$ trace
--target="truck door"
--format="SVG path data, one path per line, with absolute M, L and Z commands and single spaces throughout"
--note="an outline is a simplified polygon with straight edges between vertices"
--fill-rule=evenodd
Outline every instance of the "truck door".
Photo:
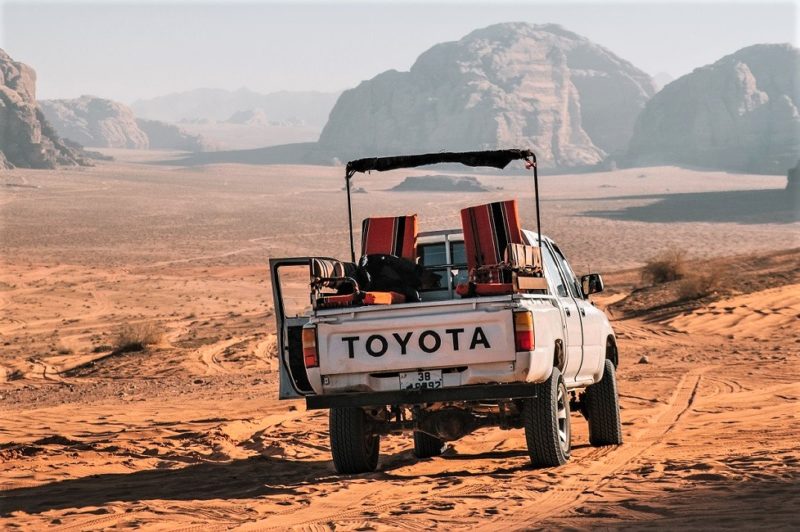
M 566 359 L 563 372 L 565 382 L 575 382 L 581 365 L 583 354 L 582 348 L 583 344 L 583 334 L 581 318 L 576 300 L 572 295 L 567 283 L 547 242 L 543 242 L 542 252 L 545 275 L 551 287 L 551 291 L 558 299 L 562 314 L 562 321 L 564 329 L 564 354 Z
M 597 372 L 604 356 L 604 340 L 601 341 L 602 332 L 601 323 L 601 312 L 585 299 L 581 286 L 564 255 L 556 244 L 552 244 L 556 259 L 567 281 L 570 293 L 576 303 L 580 316 L 583 334 L 583 353 L 581 365 L 578 371 L 577 380 L 591 379 Z
M 297 398 L 313 393 L 306 371 L 302 351 L 302 328 L 310 320 L 311 306 L 309 284 L 309 257 L 300 258 L 270 259 L 270 267 L 277 331 L 277 344 L 279 364 L 279 399 Z

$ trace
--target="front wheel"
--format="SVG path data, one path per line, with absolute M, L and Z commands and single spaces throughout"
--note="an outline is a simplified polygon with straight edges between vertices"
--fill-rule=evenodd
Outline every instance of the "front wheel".
M 333 460 L 336 471 L 341 474 L 355 474 L 375 471 L 378 462 L 380 442 L 380 436 L 371 433 L 366 415 L 362 409 L 350 407 L 342 407 L 330 409 L 329 419 L 330 443 Z
M 552 374 L 548 380 L 538 385 L 536 397 L 525 399 L 522 412 L 527 446 L 531 462 L 535 467 L 553 467 L 565 464 L 569 458 L 571 449 L 570 435 L 570 420 L 569 399 L 562 375 L 558 368 L 553 368 Z
M 618 397 L 614 365 L 608 358 L 605 362 L 604 374 L 600 381 L 587 387 L 585 396 L 589 433 L 590 444 L 594 446 L 617 445 L 623 442 Z

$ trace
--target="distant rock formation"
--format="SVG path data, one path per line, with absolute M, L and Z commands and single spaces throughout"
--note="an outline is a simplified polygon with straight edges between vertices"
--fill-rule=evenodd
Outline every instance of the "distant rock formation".
M 757 173 L 782 174 L 800 158 L 800 126 L 798 73 L 800 69 L 800 51 L 790 45 L 762 44 L 744 48 L 712 64 L 700 68 L 672 82 L 650 100 L 637 121 L 629 152 L 629 163 L 636 165 L 674 164 Z
M 122 103 L 92 96 L 81 96 L 80 98 L 60 100 L 44 100 L 40 102 L 41 109 L 60 135 L 88 147 L 140 149 L 146 149 L 150 146 L 147 134 L 141 130 L 131 109 Z
M 443 150 L 466 150 L 518 147 L 535 149 L 543 165 L 572 168 L 596 166 L 609 155 L 624 151 L 628 144 L 636 117 L 655 90 L 650 76 L 606 49 L 557 25 L 534 25 L 523 23 L 505 23 L 474 31 L 458 41 L 438 44 L 422 54 L 408 72 L 387 71 L 343 93 L 337 102 L 320 137 L 319 147 L 343 160 L 360 156 Z
M 428 175 L 424 176 L 407 176 L 403 182 L 390 189 L 394 191 L 444 192 L 482 192 L 490 190 L 476 178 L 471 176 Z
M 249 125 L 268 125 L 269 123 L 267 116 L 263 109 L 258 108 L 254 109 L 241 110 L 234 113 L 226 120 L 227 123 Z
M 214 151 L 215 145 L 199 135 L 194 135 L 187 132 L 175 125 L 155 120 L 140 119 L 136 119 L 137 126 L 146 134 L 149 141 L 149 145 L 150 149 L 162 150 L 174 150 L 196 152 Z
M 9 168 L 13 166 L 28 168 L 51 168 L 61 165 L 87 164 L 78 153 L 64 144 L 47 122 L 44 116 L 38 108 L 35 96 L 36 75 L 32 68 L 22 63 L 13 61 L 5 51 L 0 48 L 0 168 Z
M 83 96 L 76 99 L 54 100 L 44 100 L 40 102 L 40 108 L 62 137 L 88 147 L 109 148 L 177 150 L 197 152 L 213 149 L 213 145 L 200 136 L 189 134 L 177 126 L 163 122 L 136 118 L 132 110 L 124 104 L 110 100 L 91 96 Z
M 281 122 L 285 121 L 298 122 L 314 126 L 323 126 L 340 93 L 282 91 L 266 94 L 259 93 L 243 88 L 233 91 L 218 89 L 202 88 L 134 102 L 131 106 L 138 117 L 173 122 L 194 122 L 200 120 L 226 122 L 234 113 L 260 108 L 271 120 Z

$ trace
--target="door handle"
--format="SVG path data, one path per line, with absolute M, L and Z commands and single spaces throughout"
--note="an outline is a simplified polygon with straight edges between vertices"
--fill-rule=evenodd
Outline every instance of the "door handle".
M 571 316 L 571 313 L 569 308 L 567 307 L 565 307 L 565 312 L 567 317 Z
M 583 317 L 587 316 L 586 315 L 585 309 L 584 308 L 580 308 L 580 312 Z

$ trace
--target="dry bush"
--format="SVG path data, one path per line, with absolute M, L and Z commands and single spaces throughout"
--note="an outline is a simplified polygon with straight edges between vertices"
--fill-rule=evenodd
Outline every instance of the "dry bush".
M 120 353 L 125 352 L 141 351 L 150 345 L 157 344 L 163 338 L 163 332 L 159 326 L 153 323 L 138 323 L 136 324 L 124 324 L 121 328 L 117 336 L 114 348 L 115 351 Z
M 685 276 L 677 285 L 677 293 L 679 300 L 693 300 L 702 298 L 711 294 L 722 288 L 726 281 L 727 277 L 727 271 L 721 267 L 712 267 L 700 272 L 695 272 Z
M 59 343 L 56 347 L 56 352 L 60 355 L 70 355 L 74 353 L 74 351 L 71 347 L 66 345 L 62 343 Z
M 649 284 L 654 285 L 660 284 L 681 279 L 685 276 L 687 271 L 686 260 L 686 251 L 678 249 L 668 249 L 647 261 L 642 270 L 642 277 L 643 281 Z

